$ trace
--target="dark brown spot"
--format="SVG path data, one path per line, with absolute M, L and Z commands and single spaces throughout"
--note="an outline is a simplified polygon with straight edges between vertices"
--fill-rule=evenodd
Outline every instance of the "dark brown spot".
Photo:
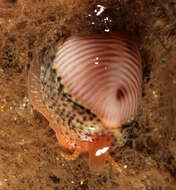
M 118 100 L 120 100 L 124 98 L 124 94 L 122 90 L 120 89 L 118 89 L 117 92 L 116 96 Z
M 68 125 L 70 125 L 72 121 L 71 117 L 68 121 Z
M 83 121 L 86 121 L 87 119 L 87 117 L 85 116 L 83 116 Z
M 56 105 L 55 101 L 54 103 L 53 101 L 53 107 L 57 106 Z
M 91 114 L 91 111 L 88 109 L 86 109 L 86 112 L 89 114 Z
M 70 127 L 71 129 L 75 131 L 76 128 L 75 125 L 72 124 Z
M 50 179 L 55 183 L 59 183 L 60 182 L 60 178 L 59 178 L 56 176 L 50 176 Z
M 57 81 L 60 82 L 61 81 L 61 77 L 57 77 Z
M 67 104 L 65 103 L 62 104 L 64 105 L 62 106 L 67 107 Z
M 60 92 L 63 90 L 64 86 L 62 85 L 60 85 L 58 89 L 59 93 Z

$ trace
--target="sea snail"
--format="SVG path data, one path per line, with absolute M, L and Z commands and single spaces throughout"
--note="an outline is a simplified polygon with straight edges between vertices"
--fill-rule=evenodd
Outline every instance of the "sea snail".
M 137 111 L 138 104 L 141 93 L 142 73 L 141 56 L 134 42 L 125 35 L 118 33 L 111 34 L 105 34 L 85 36 L 72 36 L 59 46 L 57 50 L 53 55 L 47 54 L 39 61 L 35 59 L 31 65 L 28 77 L 28 91 L 30 100 L 34 107 L 46 117 L 56 134 L 60 147 L 73 151 L 72 155 L 63 153 L 64 157 L 68 159 L 76 159 L 82 153 L 89 152 L 89 163 L 90 167 L 96 170 L 102 169 L 107 159 L 113 162 L 109 152 L 113 143 L 121 146 L 123 139 L 121 132 L 121 125 L 132 119 Z

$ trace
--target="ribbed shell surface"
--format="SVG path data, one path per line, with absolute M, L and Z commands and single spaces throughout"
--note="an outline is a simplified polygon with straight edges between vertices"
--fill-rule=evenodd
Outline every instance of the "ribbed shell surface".
M 107 34 L 105 35 L 96 35 L 85 37 L 77 37 L 77 36 L 69 38 L 64 44 L 59 47 L 54 62 L 54 67 L 62 78 L 63 82 L 69 93 L 73 95 L 76 99 L 92 111 L 101 120 L 105 127 L 110 128 L 115 128 L 121 126 L 122 123 L 127 121 L 134 115 L 137 110 L 138 102 L 141 90 L 142 73 L 141 58 L 138 50 L 135 44 L 125 36 L 120 34 Z

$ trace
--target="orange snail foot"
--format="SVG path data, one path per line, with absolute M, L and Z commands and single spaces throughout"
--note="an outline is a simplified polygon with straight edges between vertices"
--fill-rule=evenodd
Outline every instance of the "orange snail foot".
M 89 142 L 88 150 L 89 156 L 89 165 L 92 170 L 95 171 L 99 172 L 100 171 L 103 169 L 105 164 L 108 159 L 108 155 L 109 155 L 108 151 L 111 145 L 112 139 L 112 137 L 104 135 L 100 136 L 101 135 L 95 135 L 92 142 Z
M 114 168 L 123 175 L 125 175 L 124 174 L 121 168 L 114 160 L 109 153 L 109 149 L 113 140 L 114 139 L 110 136 L 104 135 L 102 136 L 97 136 L 95 137 L 93 142 L 90 142 L 88 149 L 89 155 L 89 165 L 91 169 L 97 172 L 102 171 L 107 160 L 108 161 L 109 161 Z
M 121 168 L 114 160 L 111 156 L 108 151 L 110 147 L 112 140 L 113 139 L 109 136 L 96 136 L 92 139 L 95 139 L 91 142 L 82 141 L 78 141 L 75 143 L 71 142 L 69 138 L 58 131 L 56 131 L 56 135 L 60 146 L 61 147 L 74 152 L 72 154 L 65 152 L 62 148 L 60 152 L 64 159 L 65 158 L 67 160 L 76 160 L 82 152 L 83 153 L 88 152 L 89 154 L 89 166 L 91 170 L 98 172 L 102 171 L 107 160 L 108 161 L 109 161 L 115 169 L 119 172 L 124 175 L 122 170 Z

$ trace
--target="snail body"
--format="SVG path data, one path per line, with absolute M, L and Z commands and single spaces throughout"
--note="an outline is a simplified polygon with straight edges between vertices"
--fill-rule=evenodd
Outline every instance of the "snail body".
M 96 35 L 82 37 L 74 36 L 67 39 L 66 42 L 59 46 L 58 51 L 52 55 L 45 56 L 40 62 L 36 60 L 32 63 L 28 77 L 28 89 L 30 99 L 35 108 L 45 116 L 56 133 L 60 146 L 75 152 L 72 157 L 66 157 L 73 159 L 77 157 L 80 153 L 89 152 L 89 163 L 91 167 L 97 170 L 103 168 L 105 162 L 109 157 L 109 151 L 113 143 L 121 147 L 124 143 L 123 134 L 121 128 L 122 124 L 130 120 L 137 111 L 138 101 L 141 93 L 142 73 L 141 58 L 138 50 L 135 44 L 124 35 L 117 33 L 116 34 Z

